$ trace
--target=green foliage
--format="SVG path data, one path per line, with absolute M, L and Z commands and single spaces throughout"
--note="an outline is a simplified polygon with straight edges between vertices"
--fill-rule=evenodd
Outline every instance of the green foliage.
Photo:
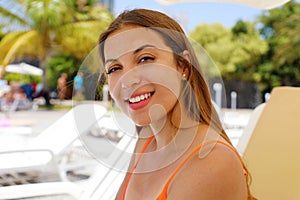
M 0 48 L 1 52 L 0 59 L 2 65 L 6 65 L 10 63 L 14 60 L 19 59 L 23 57 L 38 57 L 41 47 L 40 45 L 41 41 L 38 33 L 34 30 L 30 31 L 20 31 L 11 32 L 5 35 L 5 37 L 1 40 L 0 44 Z
M 226 38 L 230 37 L 230 31 L 223 26 L 222 24 L 216 23 L 212 24 L 208 24 L 204 23 L 204 24 L 199 25 L 188 35 L 192 38 L 205 48 L 210 44 Z
M 65 1 L 55 0 L 28 0 L 25 4 L 26 12 L 30 20 L 29 22 L 32 28 L 36 28 L 37 30 L 44 31 L 44 29 L 52 29 L 57 27 L 64 23 L 68 22 L 69 20 L 67 13 L 68 13 L 68 8 L 64 2 Z
M 299 1 L 292 0 L 284 5 L 284 6 L 265 11 L 259 16 L 258 15 L 258 20 L 261 25 L 260 31 L 263 37 L 267 39 L 275 39 L 276 36 L 281 28 L 280 26 L 277 26 L 277 24 L 282 24 L 286 23 L 284 21 L 290 17 L 294 15 L 298 15 L 300 10 L 299 5 L 300 7 Z M 274 42 L 276 41 L 271 41 Z
M 39 59 L 40 67 L 45 70 L 43 83 L 47 90 L 49 84 L 52 88 L 56 83 L 57 75 L 64 71 L 72 71 L 79 68 L 76 63 L 83 60 L 93 48 L 97 45 L 97 41 L 100 34 L 108 25 L 112 21 L 113 17 L 108 11 L 98 4 L 96 0 L 87 0 L 83 1 L 73 0 L 13 0 L 8 2 L 14 6 L 0 7 L 0 17 L 4 16 L 9 18 L 13 21 L 18 21 L 25 26 L 17 26 L 21 31 L 13 32 L 4 36 L 2 41 L 5 41 L 5 45 L 0 45 L 0 64 L 5 66 L 18 58 L 29 56 Z M 56 67 L 46 70 L 48 59 L 56 55 L 71 55 L 70 57 L 75 58 L 76 62 L 72 64 L 67 63 L 58 65 L 64 68 Z M 20 12 L 16 14 L 9 9 L 13 7 L 19 7 Z M 52 66 L 52 60 L 49 65 Z M 68 66 L 71 68 L 67 70 Z
M 85 98 L 83 94 L 78 94 L 80 95 L 76 95 L 72 97 L 72 100 L 76 101 L 80 101 L 78 102 L 85 100 Z
M 16 10 L 20 11 L 20 1 L 18 0 L 8 0 L 10 1 L 5 1 L 5 4 L 2 3 L 0 6 L 1 25 L 2 25 L 5 27 L 10 26 L 11 24 L 19 26 L 23 26 L 27 24 L 26 20 L 20 15 L 20 12 L 16 12 Z M 7 8 L 15 8 L 13 9 L 9 9 Z
M 251 26 L 250 24 L 245 22 L 241 20 L 240 20 L 238 21 L 237 21 L 235 25 L 232 29 L 233 34 L 236 36 L 243 34 L 247 34 L 251 31 L 248 29 L 252 27 Z
M 260 31 L 262 35 L 268 43 L 269 49 L 264 57 L 263 63 L 268 63 L 268 65 L 273 65 L 266 75 L 261 74 L 261 77 L 266 77 L 267 75 L 269 79 L 265 78 L 264 80 L 265 85 L 270 88 L 280 85 L 299 85 L 300 75 L 299 76 L 300 66 L 300 39 L 299 35 L 300 31 L 300 5 L 299 1 L 291 1 L 283 6 L 272 10 L 263 12 L 259 17 L 261 25 Z
M 100 33 L 104 30 L 105 24 L 100 21 L 92 21 L 88 22 L 79 22 L 72 24 L 65 25 L 56 30 L 58 34 L 56 36 L 55 41 L 60 44 L 56 50 L 59 52 L 66 54 L 70 54 L 79 59 L 83 60 L 97 44 Z
M 275 65 L 280 66 L 286 64 L 291 64 L 289 65 L 298 64 L 296 63 L 300 61 L 300 35 L 299 37 L 300 29 L 300 12 L 292 15 L 283 21 L 277 23 L 278 34 L 276 37 L 278 41 L 276 46 L 274 48 L 274 56 L 273 60 L 275 64 Z
M 228 62 L 230 56 L 228 52 L 232 51 L 234 47 L 231 45 L 231 41 L 232 37 L 231 32 L 222 25 L 217 23 L 215 24 L 202 24 L 197 26 L 194 31 L 191 32 L 189 36 L 196 42 L 203 47 L 202 51 L 196 49 L 196 54 L 205 74 L 210 78 L 212 78 L 220 75 L 219 70 L 221 73 L 225 70 L 231 70 L 232 66 Z M 224 48 L 220 48 L 220 44 L 222 47 Z
M 228 80 L 234 79 L 252 81 L 253 81 L 257 78 L 252 75 L 257 69 L 257 65 L 260 63 L 262 55 L 267 51 L 267 43 L 261 39 L 258 32 L 254 27 L 254 23 L 246 22 L 239 20 L 232 29 L 228 29 L 220 24 L 203 24 L 196 27 L 194 31 L 190 33 L 190 37 L 202 45 L 212 58 L 214 62 L 219 69 L 222 77 Z M 208 65 L 207 67 L 211 68 L 213 67 Z M 208 70 L 204 68 L 204 72 Z M 200 63 L 202 62 L 200 57 Z
M 300 85 L 300 79 L 300 1 L 293 0 L 283 6 L 267 11 L 263 11 L 261 15 L 257 17 L 257 24 L 240 20 L 236 22 L 235 26 L 230 29 L 228 29 L 219 24 L 202 24 L 198 26 L 189 34 L 196 42 L 200 43 L 209 54 L 219 69 L 223 78 L 229 80 L 234 79 L 258 82 L 261 90 L 270 90 L 274 87 L 282 85 Z M 199 56 L 200 62 L 205 62 L 205 58 Z M 213 66 L 207 65 L 208 69 L 203 70 L 208 71 Z
M 5 80 L 13 82 L 19 82 L 24 84 L 28 84 L 32 82 L 39 83 L 42 81 L 40 76 L 27 75 L 14 73 L 6 73 L 5 77 L 4 78 Z
M 107 84 L 106 81 L 105 75 L 102 74 L 100 78 L 99 79 L 96 89 L 95 100 L 102 100 L 103 98 L 103 89 L 105 84 Z
M 67 56 L 61 55 L 59 56 L 55 56 L 49 59 L 47 65 L 47 79 L 49 84 L 49 88 L 52 90 L 56 88 L 57 88 L 57 80 L 62 73 L 67 73 L 68 75 L 68 81 L 69 85 L 72 84 L 73 84 L 72 79 L 72 77 L 76 71 L 78 71 L 80 65 L 73 56 Z

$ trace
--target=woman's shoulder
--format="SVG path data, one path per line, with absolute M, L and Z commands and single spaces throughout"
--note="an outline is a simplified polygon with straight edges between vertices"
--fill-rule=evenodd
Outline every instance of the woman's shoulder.
M 212 138 L 207 138 L 192 151 L 192 156 L 190 158 L 175 177 L 172 184 L 169 189 L 168 199 L 180 199 L 178 195 L 183 198 L 194 199 L 199 199 L 199 197 L 206 199 L 246 199 L 247 194 L 246 181 L 244 174 L 243 166 L 239 159 L 239 157 L 226 141 L 219 137 L 215 138 L 218 135 L 212 135 Z

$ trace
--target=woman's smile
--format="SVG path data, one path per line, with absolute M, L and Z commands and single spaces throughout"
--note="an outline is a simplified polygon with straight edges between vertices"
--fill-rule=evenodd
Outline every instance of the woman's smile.
M 134 110 L 137 110 L 143 108 L 148 105 L 149 101 L 150 103 L 151 98 L 154 93 L 155 92 L 146 92 L 138 95 L 136 94 L 131 97 L 127 100 L 125 100 L 129 103 L 129 107 Z

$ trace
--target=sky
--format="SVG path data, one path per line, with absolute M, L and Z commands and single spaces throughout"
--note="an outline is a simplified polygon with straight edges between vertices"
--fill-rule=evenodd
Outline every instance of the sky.
M 198 25 L 204 23 L 220 23 L 229 28 L 233 27 L 236 22 L 240 19 L 247 21 L 254 21 L 256 17 L 262 13 L 262 10 L 246 6 L 239 5 L 235 4 L 225 3 L 215 3 L 199 2 L 179 3 L 171 5 L 164 5 L 159 3 L 155 0 L 115 0 L 114 5 L 114 14 L 116 15 L 127 9 L 142 8 L 146 8 L 161 11 L 167 14 L 176 19 L 185 30 L 187 32 L 191 31 Z

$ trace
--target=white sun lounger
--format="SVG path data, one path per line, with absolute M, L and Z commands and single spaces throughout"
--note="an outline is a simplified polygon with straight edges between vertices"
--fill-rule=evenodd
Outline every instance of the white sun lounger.
M 88 200 L 96 199 L 107 200 L 114 199 L 117 191 L 122 182 L 122 181 L 125 176 L 125 172 L 129 164 L 129 155 L 133 150 L 136 140 L 136 139 L 128 135 L 124 135 L 117 145 L 115 149 L 107 159 L 108 163 L 113 163 L 113 165 L 107 166 L 104 161 L 98 164 L 95 171 L 86 183 L 79 184 L 65 181 L 42 183 L 2 187 L 0 190 L 0 199 L 9 199 L 24 198 L 35 197 L 52 196 L 63 195 L 73 199 Z
M 57 165 L 57 161 L 61 159 L 66 151 L 71 148 L 71 147 L 78 138 L 94 125 L 107 112 L 106 108 L 98 104 L 81 104 L 76 106 L 36 137 L 29 140 L 18 143 L 17 137 L 12 137 L 12 140 L 1 140 L 0 151 L 0 174 L 7 173 L 23 173 L 35 171 L 43 172 L 48 171 L 54 171 L 60 168 L 57 166 L 51 169 L 44 170 L 44 168 L 50 168 Z M 59 169 L 60 177 L 64 179 L 64 171 Z M 21 141 L 20 137 L 18 141 Z

